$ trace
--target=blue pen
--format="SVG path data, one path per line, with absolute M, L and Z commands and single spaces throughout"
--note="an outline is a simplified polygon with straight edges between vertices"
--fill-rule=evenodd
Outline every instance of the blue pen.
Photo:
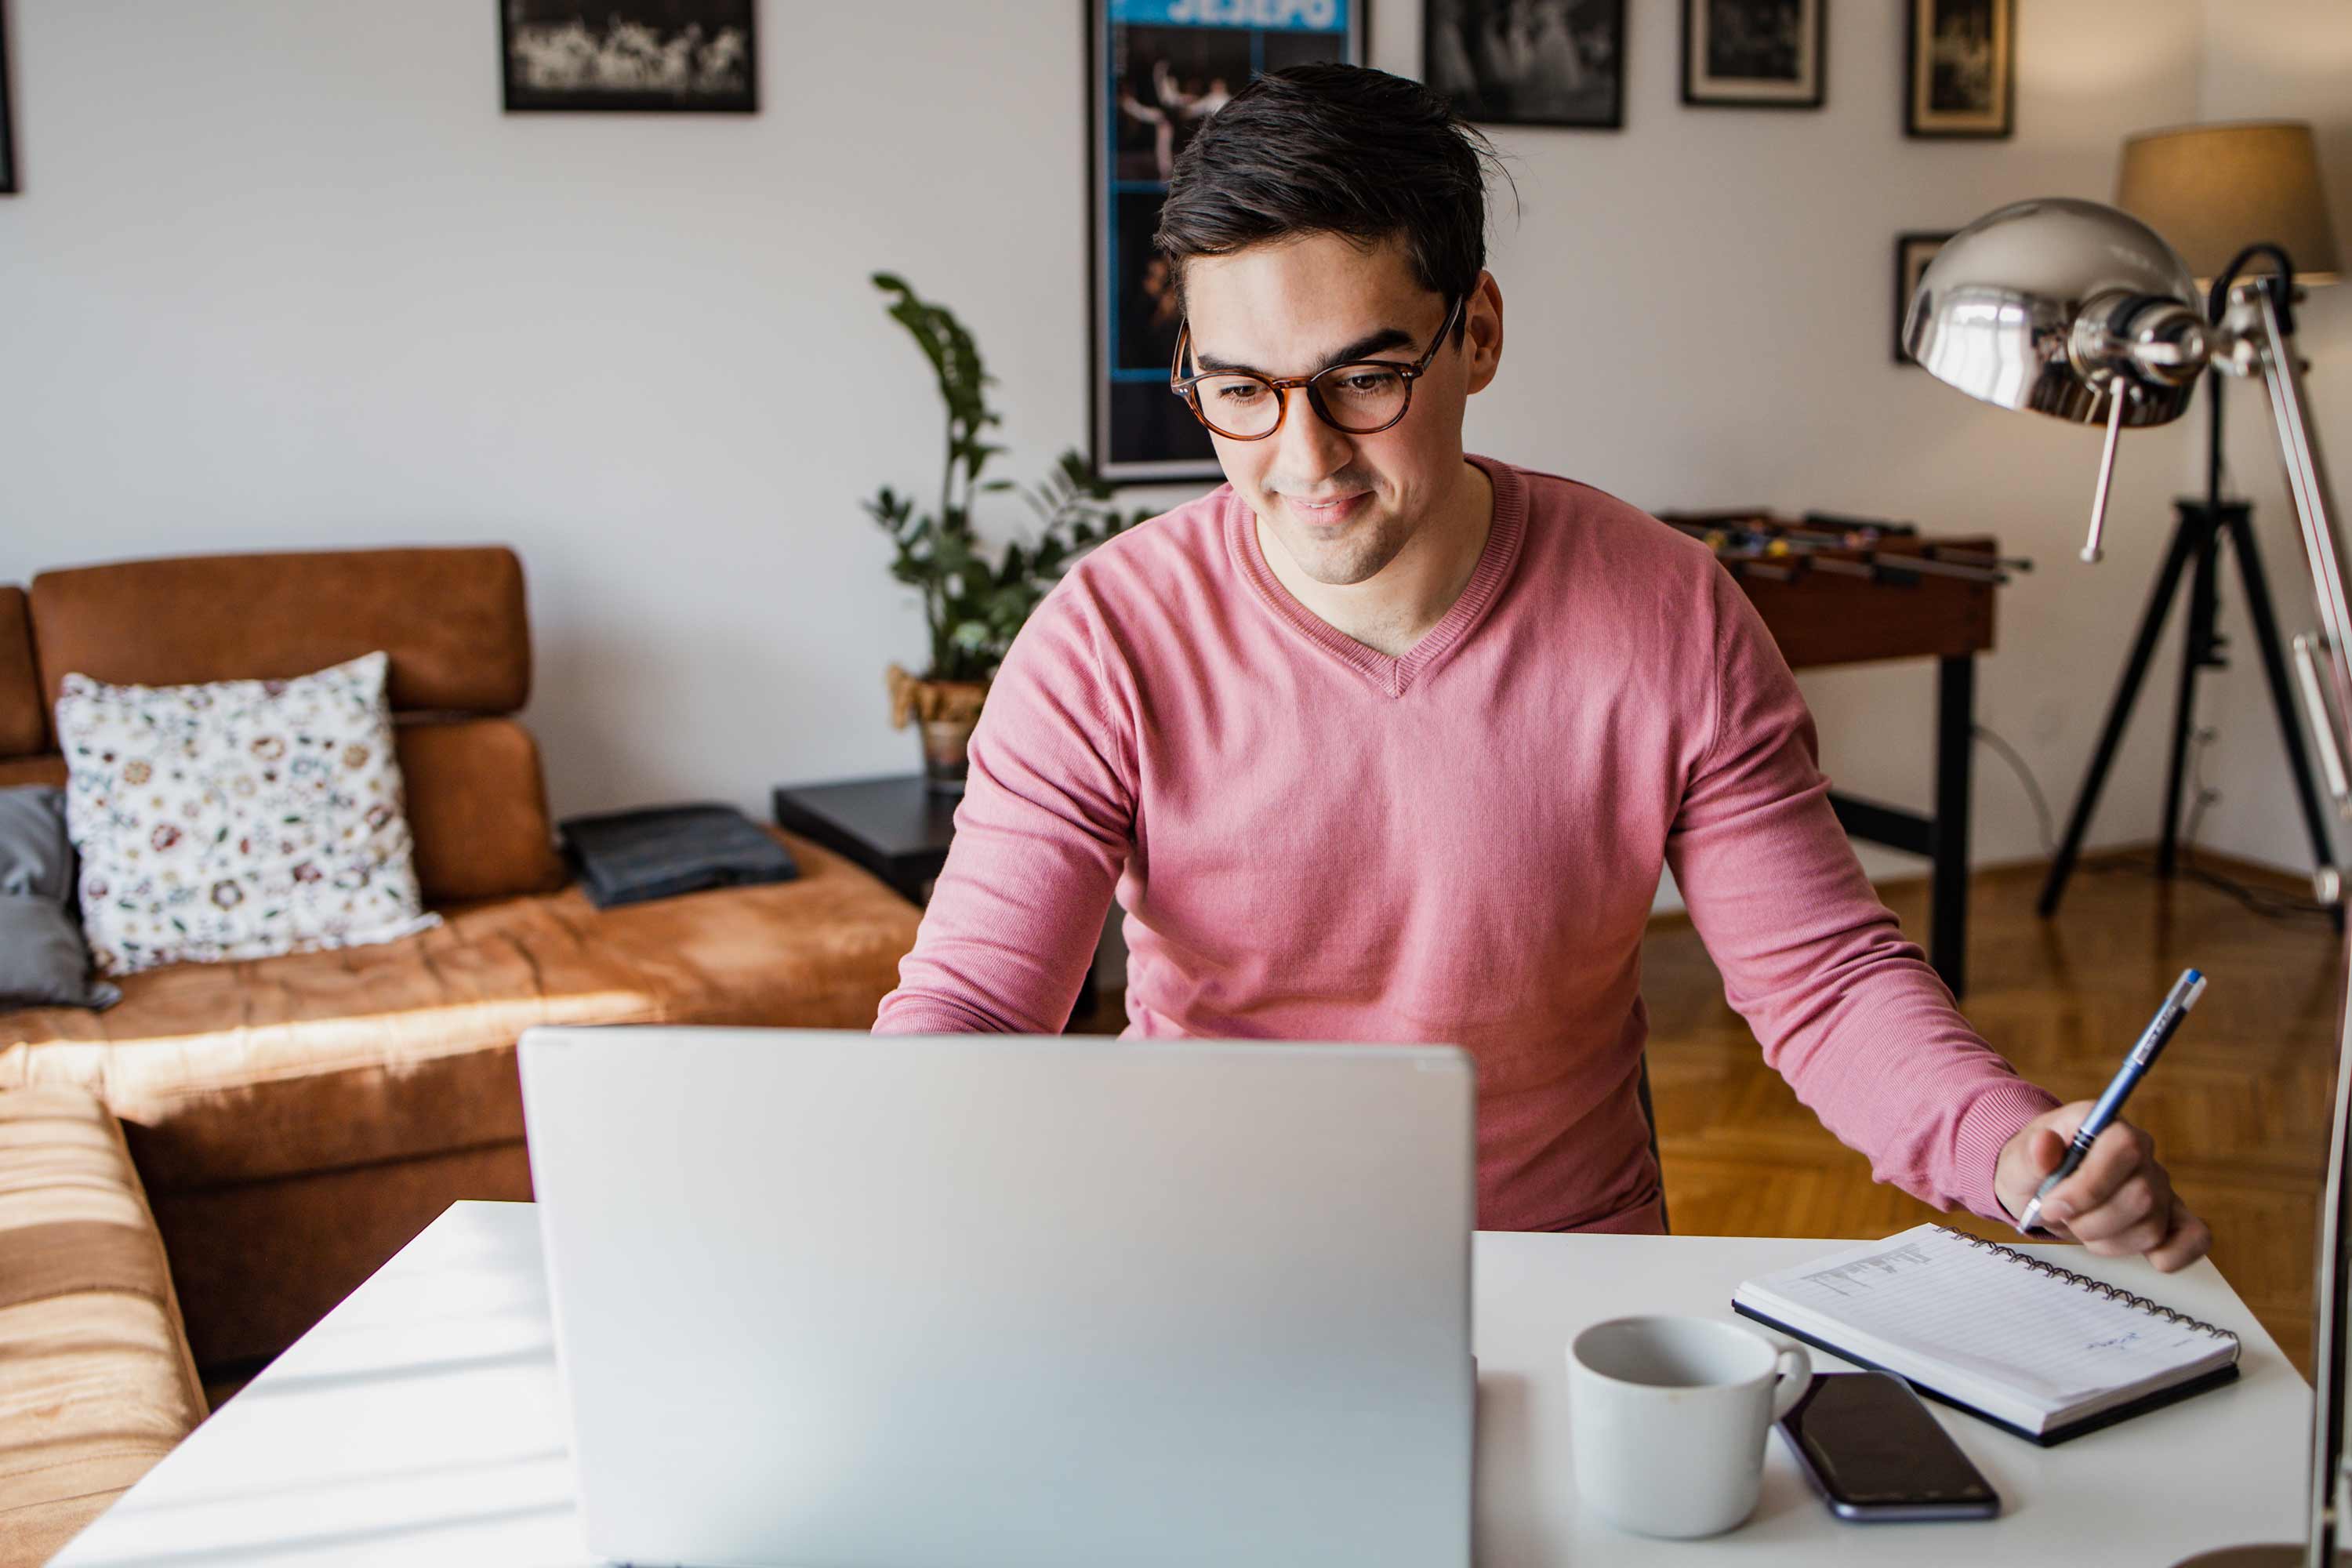
M 2058 1167 L 2042 1183 L 2019 1220 L 2020 1232 L 2030 1232 L 2038 1222 L 2044 1199 L 2056 1185 L 2074 1173 L 2081 1165 L 2096 1138 L 2117 1117 L 2126 1098 L 2153 1064 L 2205 988 L 2205 977 L 2195 967 L 2185 970 L 2079 1129 Z

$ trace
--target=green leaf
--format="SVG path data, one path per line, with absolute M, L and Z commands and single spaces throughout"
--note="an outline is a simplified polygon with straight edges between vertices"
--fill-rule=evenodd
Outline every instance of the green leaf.
M 1080 555 L 1154 513 L 1139 509 L 1129 517 L 1110 503 L 1118 493 L 1076 447 L 1065 448 L 1033 489 L 1008 479 L 981 478 L 990 463 L 1009 451 L 982 434 L 1003 424 L 1003 415 L 989 406 L 987 388 L 993 384 L 970 330 L 946 306 L 923 300 L 901 275 L 877 270 L 870 281 L 887 297 L 885 312 L 911 336 L 931 369 L 945 413 L 940 499 L 936 510 L 919 510 L 911 497 L 886 486 L 863 505 L 892 538 L 891 576 L 920 593 L 931 649 L 929 677 L 975 680 L 991 676 L 1031 613 Z M 1005 542 L 1000 552 L 982 544 L 971 502 L 1009 489 L 1017 491 L 1037 524 L 1031 538 Z

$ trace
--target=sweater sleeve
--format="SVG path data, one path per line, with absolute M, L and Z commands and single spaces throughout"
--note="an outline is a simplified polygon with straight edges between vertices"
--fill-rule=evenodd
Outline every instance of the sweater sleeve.
M 1131 749 L 1119 745 L 1109 723 L 1098 649 L 1074 582 L 1066 579 L 1045 600 L 1020 632 L 991 687 L 969 750 L 970 770 L 949 855 L 919 927 L 915 948 L 900 962 L 900 984 L 880 1005 L 875 1033 L 1060 1033 L 1085 980 L 1132 836 Z
M 1818 770 L 1816 731 L 1791 674 L 1753 605 L 1718 564 L 1712 579 L 1717 680 L 1711 738 L 1685 785 L 1666 854 L 1695 924 L 1724 977 L 1727 1001 L 1748 1021 L 1769 1063 L 1839 1140 L 1870 1156 L 1874 1175 L 1941 1208 L 1958 1204 L 1989 1218 L 2006 1219 L 1992 1185 L 1999 1151 L 2023 1124 L 2058 1101 L 2018 1075 L 1960 1016 L 1950 993 L 1868 884 L 1828 801 L 1829 783 Z

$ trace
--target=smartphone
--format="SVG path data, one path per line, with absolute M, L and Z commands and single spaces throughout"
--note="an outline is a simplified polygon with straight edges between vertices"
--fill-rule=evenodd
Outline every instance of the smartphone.
M 1838 1518 L 1861 1522 L 1993 1518 L 2000 1511 L 1999 1497 L 1904 1379 L 1881 1372 L 1818 1374 L 1779 1426 L 1798 1463 Z

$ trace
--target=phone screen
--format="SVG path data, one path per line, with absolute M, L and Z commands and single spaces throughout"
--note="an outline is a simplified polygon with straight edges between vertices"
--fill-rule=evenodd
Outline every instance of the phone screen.
M 1958 1512 L 1999 1506 L 1996 1494 L 1916 1395 L 1902 1379 L 1885 1373 L 1817 1373 L 1809 1390 L 1783 1420 L 1787 1435 L 1832 1501 L 1859 1508 L 1928 1507 Z

